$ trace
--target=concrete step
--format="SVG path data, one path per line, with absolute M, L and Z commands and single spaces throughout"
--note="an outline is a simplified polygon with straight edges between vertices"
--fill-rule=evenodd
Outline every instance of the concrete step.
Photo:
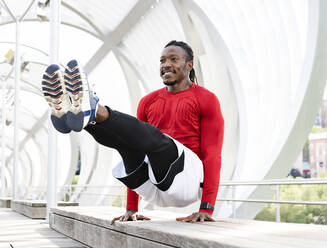
M 215 222 L 193 223 L 186 223 L 174 221 L 176 217 L 181 217 L 179 214 L 154 210 L 139 213 L 151 217 L 152 221 L 122 222 L 117 222 L 113 225 L 110 225 L 110 220 L 115 217 L 119 216 L 125 212 L 123 209 L 112 207 L 60 207 L 51 209 L 50 218 L 50 227 L 59 232 L 91 247 L 101 248 L 104 247 L 146 247 L 157 248 L 170 247 L 186 247 L 190 248 L 207 247 L 225 247 L 260 248 L 264 247 L 275 248 L 287 248 L 291 247 L 302 248 L 327 248 L 327 226 L 267 222 L 248 220 L 226 219 L 219 219 Z
M 1 197 L 0 200 L 0 208 L 10 208 L 11 206 L 11 199 L 10 197 L 6 197 L 5 199 L 5 197 Z
M 46 217 L 46 201 L 40 200 L 13 200 L 11 203 L 11 209 L 30 218 L 35 219 L 45 219 Z M 60 206 L 78 206 L 78 203 L 68 202 L 58 202 L 57 205 Z

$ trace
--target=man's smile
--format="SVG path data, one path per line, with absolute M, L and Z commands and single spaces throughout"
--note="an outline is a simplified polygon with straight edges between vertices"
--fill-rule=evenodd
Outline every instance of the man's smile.
M 173 70 L 169 69 L 162 69 L 161 71 L 161 75 L 164 76 L 168 76 L 172 74 L 173 74 L 177 73 Z

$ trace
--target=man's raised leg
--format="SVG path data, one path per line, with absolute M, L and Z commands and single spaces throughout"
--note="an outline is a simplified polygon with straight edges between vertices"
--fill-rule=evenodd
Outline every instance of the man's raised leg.
M 112 140 L 115 144 L 119 143 L 119 146 L 125 150 L 129 150 L 141 152 L 147 155 L 152 166 L 153 171 L 157 181 L 161 181 L 165 176 L 169 167 L 178 157 L 178 153 L 177 148 L 173 140 L 164 134 L 157 128 L 147 123 L 140 121 L 134 117 L 111 109 L 98 104 L 96 116 L 96 124 L 91 124 L 84 128 L 98 141 L 98 142 L 112 148 Z M 135 163 L 135 167 L 139 165 L 139 163 Z M 119 147 L 113 147 L 117 149 L 119 151 Z M 124 152 L 120 152 L 121 156 Z

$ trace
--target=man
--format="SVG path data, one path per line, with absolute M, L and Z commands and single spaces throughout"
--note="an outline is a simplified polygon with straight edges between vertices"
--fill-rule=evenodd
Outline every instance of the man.
M 179 41 L 171 41 L 165 47 L 160 58 L 160 75 L 166 87 L 149 94 L 141 99 L 137 112 L 137 119 L 133 117 L 100 105 L 97 98 L 89 88 L 87 80 L 82 79 L 81 69 L 75 60 L 69 62 L 65 71 L 64 82 L 61 80 L 59 67 L 51 64 L 47 69 L 42 82 L 44 95 L 52 109 L 51 118 L 55 128 L 60 132 L 81 131 L 84 127 L 100 144 L 116 149 L 120 153 L 122 160 L 113 170 L 113 175 L 127 186 L 127 200 L 126 213 L 113 219 L 112 223 L 118 220 L 122 221 L 133 220 L 146 220 L 150 218 L 135 214 L 138 210 L 138 194 L 142 195 L 144 199 L 157 205 L 164 207 L 168 206 L 183 207 L 201 199 L 200 210 L 189 216 L 175 219 L 179 221 L 193 222 L 214 221 L 211 216 L 213 212 L 218 190 L 221 164 L 221 152 L 223 139 L 224 123 L 217 97 L 206 89 L 195 84 L 195 73 L 193 67 L 193 51 L 186 43 Z

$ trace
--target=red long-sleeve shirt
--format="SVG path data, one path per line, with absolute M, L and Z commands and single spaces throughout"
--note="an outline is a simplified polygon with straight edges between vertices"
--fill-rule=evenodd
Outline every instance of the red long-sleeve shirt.
M 223 140 L 224 126 L 224 121 L 222 116 L 219 102 L 216 96 L 211 92 L 200 86 L 194 84 L 189 89 L 178 92 L 169 92 L 164 88 L 153 92 L 142 98 L 139 104 L 137 112 L 137 118 L 142 121 L 147 122 L 157 127 L 163 132 L 174 138 L 197 154 L 203 163 L 204 169 L 203 191 L 202 195 L 201 202 L 207 202 L 214 206 L 216 200 L 220 178 L 221 158 L 221 152 Z M 127 210 L 138 210 L 138 194 L 127 188 Z M 200 211 L 206 212 L 212 215 L 212 211 L 208 209 L 200 209 Z

